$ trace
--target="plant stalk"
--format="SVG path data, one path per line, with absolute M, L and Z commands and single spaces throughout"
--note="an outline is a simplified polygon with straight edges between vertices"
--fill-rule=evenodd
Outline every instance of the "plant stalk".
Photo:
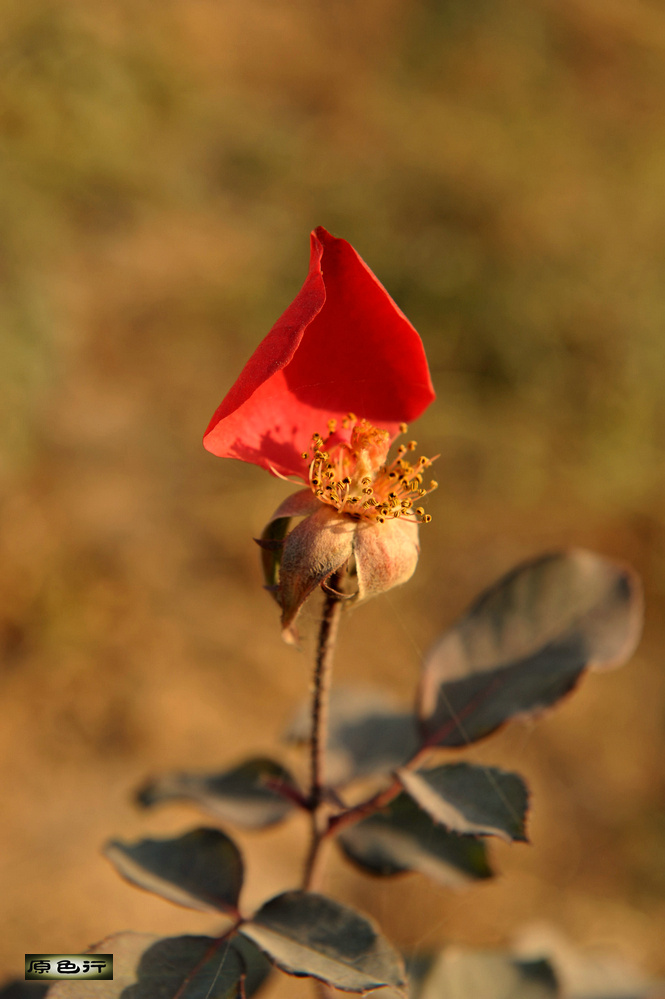
M 304 888 L 311 889 L 316 881 L 317 865 L 319 849 L 326 830 L 325 803 L 325 762 L 328 731 L 329 699 L 335 646 L 343 600 L 339 591 L 344 573 L 338 572 L 331 577 L 329 590 L 326 588 L 318 641 L 313 684 L 311 737 L 310 744 L 310 790 L 308 802 L 311 816 L 311 837 L 303 884 Z

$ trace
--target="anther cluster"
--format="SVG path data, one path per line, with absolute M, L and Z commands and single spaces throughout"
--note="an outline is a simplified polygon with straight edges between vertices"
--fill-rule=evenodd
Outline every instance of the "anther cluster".
M 381 523 L 390 518 L 402 518 L 421 523 L 428 523 L 432 519 L 418 503 L 426 495 L 438 487 L 434 480 L 424 487 L 424 474 L 435 459 L 420 457 L 414 465 L 405 459 L 406 454 L 417 449 L 415 440 L 400 445 L 393 461 L 388 463 L 387 458 L 390 445 L 390 436 L 387 431 L 380 429 L 350 413 L 341 423 L 344 430 L 353 424 L 350 441 L 330 442 L 337 430 L 336 420 L 328 421 L 328 437 L 324 439 L 319 433 L 313 433 L 311 452 L 304 452 L 302 458 L 309 461 L 309 481 L 314 494 L 323 502 L 356 519 L 367 519 Z M 400 433 L 407 433 L 407 424 L 401 424 Z

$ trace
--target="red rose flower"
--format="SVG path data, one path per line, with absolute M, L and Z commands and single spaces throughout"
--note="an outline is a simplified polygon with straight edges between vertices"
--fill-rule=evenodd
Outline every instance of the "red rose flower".
M 204 446 L 214 454 L 252 462 L 278 475 L 299 477 L 310 487 L 288 498 L 271 519 L 271 525 L 299 516 L 307 517 L 283 541 L 277 592 L 286 638 L 292 638 L 292 622 L 308 594 L 354 558 L 358 584 L 357 600 L 409 579 L 418 560 L 417 524 L 428 517 L 413 503 L 437 484 L 423 487 L 423 472 L 432 463 L 423 457 L 413 466 L 403 456 L 416 445 L 402 445 L 394 462 L 386 462 L 391 441 L 432 402 L 434 394 L 422 343 L 417 332 L 350 244 L 319 227 L 311 235 L 310 269 L 302 289 L 259 346 L 214 415 L 204 437 Z

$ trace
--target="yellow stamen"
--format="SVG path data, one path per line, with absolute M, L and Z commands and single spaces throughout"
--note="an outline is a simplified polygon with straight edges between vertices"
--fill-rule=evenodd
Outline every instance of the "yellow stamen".
M 313 492 L 319 499 L 354 518 L 372 520 L 382 524 L 386 518 L 405 518 L 411 521 L 427 523 L 432 519 L 421 506 L 413 508 L 413 501 L 422 497 L 438 486 L 433 479 L 428 489 L 423 488 L 422 472 L 433 463 L 431 459 L 422 456 L 414 466 L 404 458 L 407 452 L 417 448 L 415 440 L 397 447 L 397 457 L 388 461 L 390 437 L 387 431 L 378 428 L 350 413 L 340 423 L 346 431 L 353 422 L 349 441 L 330 443 L 330 437 L 336 432 L 337 424 L 332 418 L 328 423 L 329 436 L 326 440 L 317 433 L 312 434 L 312 459 L 310 463 L 310 482 Z M 402 424 L 399 431 L 406 432 L 406 425 Z M 326 482 L 325 488 L 321 488 L 322 481 Z

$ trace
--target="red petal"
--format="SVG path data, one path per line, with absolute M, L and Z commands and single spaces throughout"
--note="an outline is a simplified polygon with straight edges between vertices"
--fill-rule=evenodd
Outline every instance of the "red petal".
M 434 398 L 426 357 L 417 332 L 348 241 L 333 237 L 321 226 L 311 234 L 310 270 L 302 289 L 253 354 L 238 379 L 214 415 L 204 437 L 205 447 L 218 456 L 239 458 L 284 475 L 294 474 L 306 479 L 306 464 L 300 455 L 309 449 L 312 432 L 326 434 L 328 418 L 340 420 L 350 411 L 396 436 L 400 422 L 410 422 L 419 416 Z

